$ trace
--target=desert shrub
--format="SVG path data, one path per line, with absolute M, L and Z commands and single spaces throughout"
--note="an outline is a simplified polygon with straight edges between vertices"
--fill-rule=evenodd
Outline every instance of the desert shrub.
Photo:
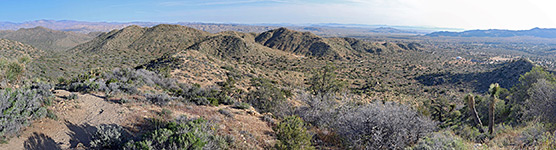
M 538 149 L 552 149 L 552 150 L 556 149 L 556 132 L 552 133 L 548 132 L 546 132 L 543 137 L 539 142 L 538 147 Z
M 269 80 L 265 79 L 257 78 L 251 80 L 251 84 L 256 88 L 248 94 L 247 99 L 249 103 L 261 113 L 265 113 L 269 112 L 276 116 L 281 117 L 288 115 L 289 112 L 287 112 L 289 109 L 287 101 L 284 93 Z
M 233 108 L 240 109 L 245 109 L 243 110 L 251 108 L 251 105 L 248 103 L 240 102 L 236 102 L 235 104 L 234 102 Z
M 229 111 L 231 110 L 225 109 L 219 109 L 218 112 L 228 117 L 233 118 L 235 115 L 231 112 Z
M 58 120 L 58 117 L 54 112 L 49 109 L 47 111 L 46 117 L 54 120 Z
M 31 120 L 44 117 L 47 113 L 47 109 L 42 106 L 45 105 L 45 100 L 49 99 L 48 95 L 52 95 L 50 91 L 44 87 L 34 89 L 28 88 L 12 89 L 0 90 L 0 139 L 5 139 L 6 137 L 18 132 L 25 126 L 29 124 Z
M 437 124 L 428 118 L 421 115 L 407 106 L 390 102 L 384 104 L 380 103 L 373 103 L 362 105 L 345 105 L 336 110 L 337 116 L 333 119 L 337 120 L 331 125 L 335 132 L 343 138 L 346 146 L 356 149 L 401 149 L 416 143 L 420 138 L 435 130 Z
M 146 85 L 155 87 L 159 87 L 163 89 L 168 89 L 177 88 L 176 81 L 173 79 L 163 77 L 153 72 L 142 69 L 137 70 L 129 68 L 121 69 L 118 68 L 111 71 L 102 73 L 102 71 L 98 69 L 93 70 L 79 75 L 71 80 L 69 84 L 66 88 L 70 91 L 77 92 L 85 92 L 98 91 L 105 92 L 108 94 L 117 94 L 121 93 L 132 94 L 137 94 L 140 92 L 136 89 L 141 86 Z
M 452 126 L 458 124 L 460 120 L 461 114 L 461 112 L 457 109 L 456 108 L 456 104 L 452 102 L 445 98 L 440 98 L 436 99 L 427 101 L 424 102 L 424 107 L 428 108 L 428 111 L 431 115 L 432 119 L 439 121 L 440 125 L 441 128 Z
M 456 128 L 454 128 L 454 130 L 456 133 L 456 134 L 465 139 L 471 141 L 478 143 L 480 143 L 484 142 L 490 137 L 488 133 L 489 132 L 479 132 L 481 131 L 477 128 L 466 124 L 462 124 L 464 125 L 459 126 Z
M 95 134 L 92 137 L 92 139 L 90 143 L 91 148 L 100 149 L 115 149 L 117 148 L 126 141 L 129 136 L 129 133 L 122 127 L 118 125 L 112 124 L 111 125 L 103 124 L 104 125 L 97 126 L 97 130 Z
M 68 98 L 66 99 L 71 100 L 78 99 L 78 95 L 74 93 L 72 93 L 66 97 Z
M 541 66 L 537 66 L 532 68 L 532 70 L 526 73 L 519 78 L 519 84 L 515 85 L 511 90 L 512 95 L 509 102 L 507 107 L 511 110 L 510 117 L 508 118 L 513 118 L 515 122 L 519 122 L 526 121 L 529 117 L 523 117 L 527 110 L 526 105 L 524 105 L 525 101 L 533 101 L 530 94 L 546 91 L 551 89 L 539 89 L 547 83 L 552 83 L 552 84 L 556 83 L 556 76 L 553 74 L 544 70 Z M 540 80 L 545 83 L 536 84 Z M 541 96 L 537 98 L 542 98 Z
M 159 94 L 144 94 L 144 95 L 148 101 L 158 105 L 165 105 L 171 101 L 182 99 L 200 105 L 214 105 L 225 104 L 229 105 L 233 104 L 235 100 L 219 89 L 215 87 L 202 88 L 198 85 L 194 85 L 178 83 L 175 79 L 165 77 L 153 72 L 143 69 L 137 69 L 137 70 L 128 68 L 122 69 L 116 69 L 103 73 L 99 73 L 99 71 L 95 70 L 82 74 L 71 80 L 71 82 L 65 87 L 68 91 L 77 92 L 89 92 L 94 91 L 105 92 L 108 96 L 122 93 L 133 95 L 143 94 L 137 89 L 142 86 L 149 86 L 166 92 Z
M 298 107 L 296 110 L 296 114 L 300 116 L 304 120 L 309 123 L 321 127 L 326 127 L 330 125 L 335 121 L 334 115 L 336 111 L 335 109 L 338 104 L 335 99 L 337 97 L 332 94 L 321 94 L 313 95 L 305 93 L 297 95 L 297 99 L 307 104 L 307 106 Z
M 171 91 L 172 95 L 179 97 L 181 97 L 190 102 L 194 103 L 198 105 L 211 105 L 215 106 L 219 104 L 224 104 L 229 105 L 234 103 L 235 101 L 234 99 L 226 95 L 217 88 L 213 87 L 201 88 L 200 85 L 179 84 L 177 89 L 172 89 Z
M 142 139 L 138 141 L 131 141 L 125 144 L 123 149 L 226 149 L 228 144 L 225 139 L 217 135 L 216 134 L 214 129 L 215 127 L 209 122 L 201 118 L 197 119 L 190 119 L 192 120 L 179 119 L 169 122 L 154 130 L 144 135 Z
M 347 83 L 336 78 L 336 67 L 330 64 L 327 64 L 327 65 L 314 71 L 313 76 L 309 79 L 309 83 L 308 84 L 310 85 L 308 89 L 310 91 L 314 94 L 321 93 L 335 93 L 341 91 L 346 88 Z
M 281 150 L 287 150 L 294 149 L 298 150 L 315 149 L 311 144 L 312 137 L 307 131 L 305 124 L 301 118 L 297 116 L 290 116 L 285 118 L 279 124 L 273 128 L 276 132 L 276 136 L 279 141 L 276 143 L 275 148 Z
M 159 105 L 166 105 L 170 102 L 176 99 L 175 97 L 172 97 L 165 93 L 154 94 L 150 94 L 148 93 L 144 95 L 147 101 L 154 104 Z
M 517 137 L 520 142 L 522 146 L 527 147 L 535 146 L 541 142 L 544 135 L 544 134 L 547 130 L 543 124 L 541 123 L 528 123 L 528 124 L 525 128 L 519 135 L 518 137 Z
M 448 131 L 443 131 L 439 132 L 436 132 L 419 140 L 417 144 L 407 149 L 412 150 L 445 150 L 449 149 L 454 150 L 462 150 L 469 149 L 465 144 L 463 139 L 459 138 L 455 134 Z
M 540 79 L 529 88 L 528 92 L 529 98 L 524 102 L 527 109 L 524 109 L 524 115 L 526 119 L 533 119 L 538 118 L 542 121 L 550 123 L 556 123 L 556 82 L 552 83 L 544 79 Z

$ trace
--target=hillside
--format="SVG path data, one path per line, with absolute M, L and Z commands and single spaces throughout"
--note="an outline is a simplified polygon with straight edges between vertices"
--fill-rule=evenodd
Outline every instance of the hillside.
M 284 28 L 280 28 L 278 29 L 272 30 L 262 33 L 255 38 L 255 41 L 265 46 L 276 49 L 283 50 L 289 52 L 307 56 L 317 56 L 321 57 L 323 56 L 340 57 L 340 54 L 336 51 L 329 45 L 325 39 L 318 36 L 309 32 L 300 32 L 291 30 Z
M 166 55 L 172 55 L 185 50 L 195 50 L 207 55 L 228 60 L 243 61 L 254 64 L 272 64 L 272 61 L 294 59 L 301 56 L 311 56 L 319 58 L 327 58 L 342 59 L 358 57 L 369 54 L 396 53 L 407 50 L 416 50 L 417 47 L 409 47 L 402 43 L 392 43 L 368 42 L 350 38 L 323 38 L 308 32 L 300 32 L 283 28 L 268 31 L 262 34 L 246 33 L 230 31 L 213 34 L 184 26 L 163 24 L 148 28 L 136 26 L 129 26 L 124 29 L 103 33 L 88 42 L 79 45 L 66 51 L 58 53 L 51 53 L 33 63 L 36 71 L 45 69 L 49 70 L 39 73 L 52 79 L 64 74 L 71 76 L 78 72 L 94 68 L 135 67 Z
M 84 34 L 64 31 L 60 31 L 54 30 L 38 26 L 40 27 L 28 28 L 22 28 L 18 30 L 14 31 L 8 30 L 0 31 L 0 38 L 3 38 L 12 40 L 17 41 L 31 45 L 39 49 L 47 51 L 60 51 L 69 49 L 86 42 L 94 38 L 94 34 Z
M 79 45 L 71 49 L 57 53 L 51 53 L 34 62 L 34 68 L 42 64 L 50 64 L 35 70 L 46 70 L 43 75 L 49 77 L 56 77 L 64 74 L 72 76 L 81 71 L 96 68 L 132 67 L 149 62 L 151 60 L 162 56 L 166 54 L 171 53 L 184 49 L 209 36 L 209 33 L 186 27 L 177 25 L 159 25 L 149 28 L 144 28 L 137 26 L 130 26 L 120 30 L 114 30 L 110 32 L 102 34 L 88 42 Z
M 425 36 L 436 37 L 442 36 L 459 37 L 505 37 L 528 36 L 532 37 L 549 38 L 556 38 L 556 29 L 550 28 L 532 28 L 534 29 L 526 30 L 502 30 L 498 29 L 480 30 L 471 30 L 460 32 L 446 32 L 448 31 L 435 32 L 428 34 Z
M 120 52 L 147 52 L 155 54 L 159 56 L 165 53 L 172 52 L 179 49 L 184 49 L 205 38 L 209 35 L 209 33 L 178 25 L 170 25 L 162 24 L 164 25 L 159 25 L 149 28 L 143 28 L 135 25 L 129 26 L 120 30 L 114 30 L 110 32 L 102 34 L 89 42 L 77 46 L 69 51 L 90 53 L 107 52 L 119 51 Z
M 507 63 L 501 64 L 496 68 L 492 70 L 483 72 L 463 73 L 444 73 L 430 74 L 417 77 L 416 78 L 419 82 L 427 86 L 431 86 L 446 85 L 453 86 L 460 85 L 467 86 L 475 90 L 475 92 L 486 92 L 488 89 L 490 84 L 495 83 L 499 83 L 502 88 L 506 88 L 508 89 L 519 83 L 519 77 L 532 69 L 535 65 L 531 61 L 524 59 L 519 59 Z
M 237 80 L 242 83 L 242 87 L 247 87 L 250 79 L 258 76 L 260 77 L 264 76 L 271 79 L 275 79 L 275 81 L 289 82 L 296 79 L 296 76 L 302 74 L 298 72 L 289 72 L 292 74 L 286 74 L 282 71 L 271 69 L 270 65 L 278 66 L 297 61 L 301 58 L 291 53 L 269 48 L 256 43 L 252 34 L 237 32 L 221 32 L 210 37 L 184 50 L 168 56 L 150 62 L 139 67 L 157 71 L 166 69 L 170 69 L 169 72 L 175 77 L 187 83 L 197 83 L 203 85 L 214 85 L 215 83 L 224 81 L 229 77 L 233 77 Z M 188 78 L 188 77 L 196 76 L 196 78 Z M 300 85 L 299 80 L 296 84 Z M 283 75 L 278 77 L 274 75 Z M 262 66 L 266 66 L 263 70 Z
M 0 39 L 0 58 L 16 59 L 25 56 L 35 58 L 43 54 L 43 50 L 37 49 L 32 46 L 24 44 L 20 42 L 4 39 Z

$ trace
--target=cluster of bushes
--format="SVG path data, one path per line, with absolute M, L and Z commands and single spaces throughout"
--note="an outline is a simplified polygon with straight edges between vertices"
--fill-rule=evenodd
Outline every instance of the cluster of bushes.
M 365 104 L 349 102 L 349 98 L 341 98 L 331 95 L 323 95 L 306 95 L 301 99 L 309 105 L 307 107 L 298 109 L 296 112 L 305 120 L 312 124 L 321 128 L 327 128 L 339 136 L 339 141 L 341 138 L 344 147 L 352 149 L 402 149 L 416 143 L 419 139 L 424 137 L 436 129 L 437 123 L 407 106 L 391 102 L 377 102 Z M 338 99 L 348 100 L 343 105 L 334 101 Z
M 267 79 L 259 78 L 253 78 L 251 81 L 252 87 L 253 85 L 255 89 L 248 93 L 247 98 L 248 102 L 261 113 L 271 113 L 275 116 L 282 117 L 292 114 L 287 111 L 291 109 L 287 101 L 287 96 L 291 96 L 290 92 L 288 92 L 275 86 L 273 82 Z
M 307 131 L 306 126 L 304 122 L 300 117 L 296 116 L 290 116 L 285 118 L 279 124 L 273 128 L 276 134 L 278 141 L 274 148 L 281 150 L 290 150 L 294 149 L 299 150 L 304 150 L 315 149 L 311 144 L 312 137 Z
M 465 145 L 464 140 L 456 136 L 455 134 L 448 131 L 443 131 L 441 132 L 436 132 L 419 140 L 416 144 L 411 147 L 410 147 L 406 149 L 413 150 L 445 150 L 449 149 L 456 150 L 463 150 L 470 149 L 469 147 Z
M 162 124 L 154 130 L 148 133 L 143 135 L 141 139 L 136 141 L 131 140 L 124 145 L 123 149 L 226 149 L 229 144 L 226 139 L 216 134 L 215 127 L 208 121 L 201 118 L 195 119 L 189 119 L 179 118 L 173 121 Z
M 420 139 L 436 129 L 436 123 L 406 106 L 392 102 L 380 103 L 374 103 L 356 106 L 343 106 L 338 109 L 336 113 L 335 122 L 331 125 L 335 132 L 345 139 L 345 143 L 348 143 L 352 148 L 361 149 L 377 148 L 378 149 L 402 149 L 415 143 Z
M 216 87 L 203 88 L 197 84 L 194 85 L 179 83 L 174 79 L 165 77 L 150 71 L 143 69 L 128 69 L 114 69 L 113 71 L 105 72 L 104 73 L 100 70 L 95 70 L 82 74 L 65 84 L 65 88 L 70 91 L 75 92 L 89 92 L 93 91 L 104 92 L 109 96 L 119 94 L 140 95 L 144 96 L 146 101 L 159 105 L 165 105 L 173 101 L 191 102 L 200 105 L 208 105 L 231 104 L 235 102 L 233 98 L 224 94 L 221 90 Z M 143 86 L 149 86 L 164 91 L 159 93 L 146 93 L 137 89 Z
M 172 95 L 183 99 L 189 102 L 192 102 L 198 105 L 211 105 L 216 106 L 220 104 L 232 105 L 235 101 L 236 102 L 233 98 L 229 96 L 224 93 L 219 89 L 217 87 L 213 87 L 203 88 L 200 85 L 196 84 L 192 85 L 186 84 L 179 84 L 178 88 L 172 89 L 169 91 L 173 94 Z
M 162 77 L 156 73 L 142 69 L 136 70 L 128 68 L 126 69 L 115 69 L 111 71 L 107 72 L 103 72 L 99 69 L 92 70 L 86 73 L 79 75 L 66 84 L 65 88 L 73 92 L 86 92 L 97 91 L 104 92 L 107 94 L 118 94 L 122 93 L 131 94 L 138 94 L 139 92 L 138 88 L 144 85 L 156 87 L 169 88 L 175 88 L 176 84 L 175 80 Z M 60 80 L 63 82 L 63 79 Z
M 489 92 L 482 95 L 468 95 L 463 99 L 464 103 L 463 107 L 458 107 L 455 102 L 448 102 L 445 100 L 438 100 L 427 103 L 424 106 L 428 107 L 427 114 L 429 114 L 435 119 L 441 122 L 441 127 L 451 129 L 458 135 L 467 140 L 480 143 L 489 142 L 500 134 L 509 131 L 495 131 L 495 126 L 498 125 L 510 129 L 504 129 L 513 132 L 519 131 L 517 138 L 508 141 L 518 141 L 521 147 L 530 148 L 538 147 L 543 144 L 541 139 L 546 139 L 553 129 L 544 128 L 545 125 L 550 125 L 556 123 L 556 75 L 546 71 L 541 67 L 535 66 L 528 72 L 522 75 L 519 79 L 519 83 L 509 90 L 500 87 L 496 84 L 492 84 Z M 489 132 L 486 132 L 487 124 Z M 518 130 L 523 128 L 523 132 Z
M 216 134 L 216 126 L 210 122 L 201 118 L 193 119 L 187 119 L 184 117 L 180 117 L 175 120 L 167 122 L 158 120 L 153 120 L 153 124 L 154 128 L 143 134 L 138 137 L 134 137 L 124 128 L 118 125 L 99 125 L 96 132 L 91 139 L 90 148 L 99 149 L 113 149 L 136 150 L 147 150 L 170 149 L 227 149 L 230 143 L 234 139 L 227 139 Z
M 25 71 L 25 65 L 30 61 L 30 57 L 22 57 L 16 61 L 7 60 L 7 59 L 0 58 L 0 89 L 2 88 L 11 87 L 10 85 L 16 84 L 20 82 L 22 79 L 24 75 Z
M 6 89 L 0 90 L 0 140 L 3 140 L 19 131 L 25 126 L 29 125 L 30 121 L 34 119 L 41 118 L 47 115 L 47 109 L 43 106 L 50 105 L 52 97 L 52 91 L 51 93 L 52 86 L 48 84 L 39 84 L 41 83 L 30 86 L 26 86 L 21 88 L 15 89 Z

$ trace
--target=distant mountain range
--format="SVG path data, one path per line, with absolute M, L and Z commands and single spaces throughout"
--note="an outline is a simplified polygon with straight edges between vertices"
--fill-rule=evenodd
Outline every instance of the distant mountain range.
M 511 37 L 526 36 L 530 37 L 549 38 L 556 38 L 556 28 L 532 28 L 534 29 L 526 30 L 502 30 L 498 29 L 480 30 L 472 30 L 460 32 L 446 32 L 448 31 L 435 32 L 428 34 L 425 36 L 436 37 L 442 36 L 455 37 Z
M 299 31 L 309 31 L 322 36 L 343 36 L 367 34 L 425 34 L 440 30 L 447 31 L 460 31 L 460 29 L 426 27 L 408 26 L 367 25 L 357 24 L 339 24 L 333 23 L 311 24 L 244 24 L 222 23 L 210 23 L 188 22 L 179 22 L 175 23 L 168 23 L 186 26 L 212 33 L 227 31 L 254 32 L 259 33 L 278 28 L 283 27 Z M 115 29 L 120 29 L 132 25 L 137 25 L 143 27 L 150 27 L 163 23 L 159 22 L 93 22 L 66 20 L 38 20 L 19 23 L 7 22 L 0 22 L 0 30 L 17 30 L 23 28 L 34 28 L 39 26 L 55 30 L 64 31 L 70 31 L 82 33 L 99 32 L 108 32 Z
M 34 28 L 39 26 L 55 30 L 66 31 L 71 31 L 84 33 L 95 32 L 106 32 L 115 29 L 120 29 L 130 25 L 151 26 L 158 24 L 153 22 L 130 22 L 126 23 L 104 22 L 88 22 L 84 21 L 62 20 L 38 20 L 34 21 L 29 21 L 20 23 L 6 22 L 0 22 L 0 30 L 17 30 L 23 28 Z
M 98 35 L 98 33 L 92 32 L 88 34 L 54 30 L 40 26 L 32 28 L 22 28 L 14 31 L 12 30 L 6 30 L 0 31 L 0 38 L 2 38 L 21 42 L 35 47 L 42 50 L 49 51 L 59 51 L 66 50 L 73 47 L 77 46 L 77 45 L 88 41 L 92 39 Z

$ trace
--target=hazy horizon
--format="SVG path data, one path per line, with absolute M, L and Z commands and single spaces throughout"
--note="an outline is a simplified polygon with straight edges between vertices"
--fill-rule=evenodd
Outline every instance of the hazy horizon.
M 375 25 L 406 26 L 470 29 L 500 29 L 525 30 L 537 27 L 544 28 L 556 28 L 556 10 L 551 8 L 556 2 L 538 0 L 524 1 L 512 0 L 506 1 L 498 0 L 484 1 L 478 0 L 456 1 L 430 0 L 419 1 L 413 0 L 325 0 L 321 1 L 313 0 L 238 0 L 234 1 L 214 0 L 200 0 L 178 1 L 159 0 L 155 1 L 142 0 L 130 1 L 132 0 L 114 1 L 103 0 L 95 1 L 71 1 L 67 0 L 49 1 L 14 1 L 0 0 L 4 4 L 10 7 L 0 10 L 0 21 L 11 22 L 21 22 L 39 20 L 70 20 L 94 22 L 160 22 L 164 23 L 181 22 L 256 24 L 312 24 L 329 23 Z

